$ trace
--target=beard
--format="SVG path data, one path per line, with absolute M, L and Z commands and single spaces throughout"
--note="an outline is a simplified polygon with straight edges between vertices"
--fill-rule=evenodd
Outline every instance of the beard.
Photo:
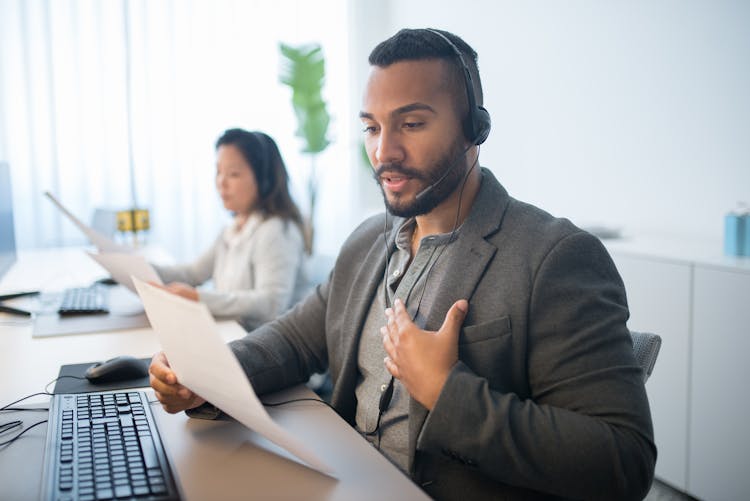
M 386 209 L 394 216 L 406 218 L 427 214 L 445 200 L 456 190 L 463 178 L 464 170 L 459 165 L 465 152 L 460 140 L 456 140 L 447 151 L 426 173 L 398 163 L 381 164 L 374 172 L 374 178 L 382 193 Z M 418 180 L 423 181 L 424 185 L 417 193 L 419 193 L 432 186 L 424 195 L 419 198 L 410 194 L 393 194 L 393 199 L 389 200 L 381 181 L 380 176 L 387 171 L 403 175 Z M 445 178 L 441 179 L 444 174 Z

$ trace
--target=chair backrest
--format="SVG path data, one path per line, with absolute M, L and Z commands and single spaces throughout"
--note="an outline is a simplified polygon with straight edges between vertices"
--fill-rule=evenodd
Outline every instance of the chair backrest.
M 324 282 L 329 278 L 329 275 L 335 264 L 335 257 L 325 254 L 315 253 L 307 258 L 306 267 L 307 278 L 309 283 L 312 287 Z
M 96 208 L 93 213 L 90 225 L 93 229 L 106 236 L 111 238 L 114 237 L 117 231 L 117 211 L 110 209 Z
M 655 334 L 646 332 L 640 332 L 630 331 L 633 347 L 635 357 L 638 364 L 643 370 L 644 382 L 646 382 L 653 370 L 661 345 L 661 337 Z

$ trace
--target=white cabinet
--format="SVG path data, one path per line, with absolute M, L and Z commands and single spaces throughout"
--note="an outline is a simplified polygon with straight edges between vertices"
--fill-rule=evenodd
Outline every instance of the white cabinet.
M 750 489 L 750 431 L 750 369 L 747 360 L 750 353 L 750 259 L 722 257 L 720 243 L 692 242 L 653 238 L 605 241 L 625 283 L 631 315 L 628 325 L 631 329 L 655 332 L 662 337 L 663 343 L 654 371 L 646 386 L 652 412 L 658 454 L 656 472 L 658 478 L 700 499 L 721 500 L 747 499 Z
M 750 402 L 750 366 L 747 361 L 750 354 L 750 272 L 696 266 L 694 282 L 693 332 L 691 385 L 692 389 L 688 490 L 699 498 L 718 501 L 747 499 L 750 494 Z

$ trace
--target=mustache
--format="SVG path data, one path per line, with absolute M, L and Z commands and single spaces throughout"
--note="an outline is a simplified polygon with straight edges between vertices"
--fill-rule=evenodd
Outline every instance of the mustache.
M 400 163 L 386 163 L 380 165 L 373 173 L 373 178 L 379 183 L 382 175 L 386 172 L 403 175 L 404 176 L 427 181 L 428 180 L 421 171 L 405 166 Z

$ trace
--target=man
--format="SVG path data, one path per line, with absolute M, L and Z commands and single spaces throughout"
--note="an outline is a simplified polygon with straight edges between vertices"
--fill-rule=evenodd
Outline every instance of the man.
M 600 241 L 565 221 L 511 198 L 489 171 L 478 167 L 479 146 L 489 131 L 489 114 L 484 110 L 475 53 L 463 40 L 445 31 L 404 29 L 376 47 L 370 55 L 371 70 L 361 112 L 367 150 L 389 213 L 368 219 L 345 241 L 330 279 L 289 313 L 230 345 L 259 394 L 305 381 L 310 374 L 328 369 L 333 380 L 332 406 L 430 495 L 439 499 L 569 498 L 588 499 L 641 499 L 652 481 L 656 453 L 647 398 L 626 325 L 628 313 L 623 283 Z M 166 411 L 175 412 L 200 405 L 205 401 L 179 385 L 163 354 L 157 354 L 151 366 L 152 384 Z

